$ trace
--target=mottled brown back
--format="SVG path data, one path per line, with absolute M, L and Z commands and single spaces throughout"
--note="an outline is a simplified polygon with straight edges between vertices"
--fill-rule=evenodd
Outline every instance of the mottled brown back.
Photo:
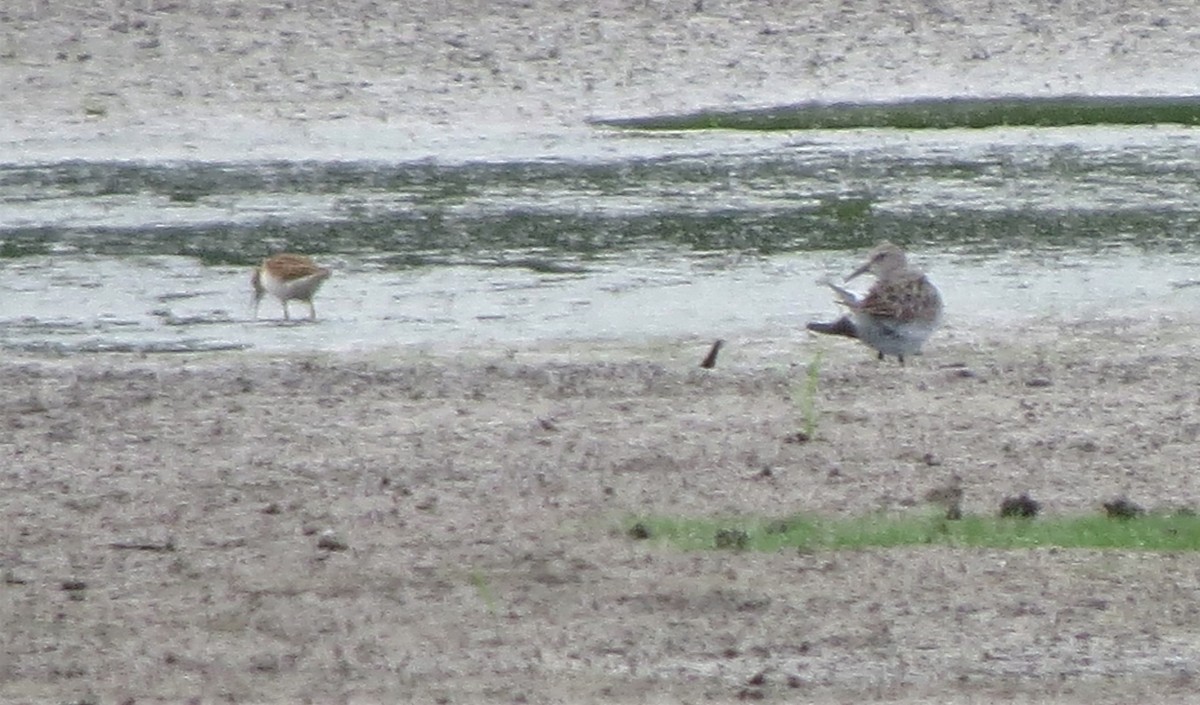
M 942 306 L 940 296 L 937 290 L 921 272 L 909 271 L 894 278 L 879 280 L 854 308 L 873 317 L 895 319 L 901 321 L 931 321 L 937 318 L 941 311 Z
M 289 253 L 283 253 L 269 257 L 264 260 L 262 267 L 273 276 L 284 281 L 290 281 L 321 273 L 328 274 L 329 270 L 319 267 L 309 256 Z

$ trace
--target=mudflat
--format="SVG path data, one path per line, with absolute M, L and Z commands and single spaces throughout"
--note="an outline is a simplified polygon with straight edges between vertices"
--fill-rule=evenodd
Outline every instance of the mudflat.
M 683 552 L 626 535 L 629 516 L 919 512 L 926 492 L 959 477 L 967 513 L 994 513 L 1004 497 L 1027 491 L 1051 513 L 1092 512 L 1118 494 L 1156 510 L 1197 503 L 1196 320 L 1158 316 L 937 337 L 905 368 L 879 363 L 855 343 L 791 337 L 731 340 L 712 371 L 697 367 L 710 341 L 669 340 L 653 345 L 547 343 L 531 349 L 386 351 L 360 356 L 5 356 L 0 363 L 0 700 L 8 702 L 685 702 L 765 699 L 785 702 L 1190 702 L 1195 695 L 1199 561 L 1195 555 L 1106 551 L 989 551 L 935 547 L 816 553 Z M 230 132 L 287 133 L 281 157 L 322 135 L 382 130 L 388 139 L 484 140 L 492 133 L 581 129 L 585 118 L 803 100 L 942 94 L 992 84 L 1014 91 L 1141 93 L 1180 86 L 1176 67 L 1192 65 L 1190 7 L 1131 6 L 1066 22 L 984 2 L 894 10 L 888 3 L 447 3 L 334 0 L 315 2 L 29 0 L 0 8 L 4 137 L 19 150 L 76 158 L 99 142 L 121 157 L 246 155 Z M 816 350 L 821 350 L 815 437 L 796 443 L 805 421 L 797 398 Z
M 875 100 L 952 95 L 1171 94 L 1187 83 L 1198 55 L 1191 29 L 1200 23 L 1200 10 L 1187 3 L 1130 2 L 1109 13 L 1070 4 L 1038 9 L 964 0 L 949 8 L 936 5 L 899 7 L 878 0 L 765 3 L 748 0 L 651 4 L 639 0 L 458 2 L 350 0 L 54 0 L 14 0 L 0 8 L 0 83 L 6 91 L 0 140 L 12 140 L 16 150 L 79 157 L 79 150 L 98 148 L 111 158 L 247 159 L 280 140 L 303 157 L 318 144 L 366 143 L 365 153 L 376 157 L 415 142 L 445 149 L 526 131 L 559 133 L 583 128 L 586 119 L 823 100 Z
M 714 369 L 700 369 L 707 341 L 663 341 L 650 345 L 567 343 L 519 349 L 419 352 L 396 350 L 355 357 L 220 354 L 180 357 L 85 356 L 6 358 L 0 365 L 0 517 L 4 518 L 0 614 L 4 615 L 0 699 L 10 702 L 668 702 L 700 700 L 1018 702 L 1183 702 L 1195 694 L 1197 555 L 1117 551 L 975 549 L 935 547 L 812 553 L 685 552 L 626 533 L 630 516 L 825 515 L 924 510 L 925 493 L 958 477 L 967 513 L 995 513 L 1005 497 L 1028 491 L 1050 513 L 1098 513 L 1102 502 L 1122 495 L 1152 510 L 1194 506 L 1200 494 L 1193 453 L 1200 427 L 1194 323 L 1161 318 L 935 338 L 907 367 L 879 362 L 854 341 L 804 338 L 728 341 Z M 820 351 L 815 436 L 800 443 L 803 405 L 796 400 Z

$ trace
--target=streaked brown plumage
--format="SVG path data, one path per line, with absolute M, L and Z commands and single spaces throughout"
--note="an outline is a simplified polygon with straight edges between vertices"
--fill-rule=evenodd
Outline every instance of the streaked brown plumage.
M 918 354 L 923 344 L 940 324 L 943 308 L 939 292 L 919 269 L 909 266 L 904 251 L 890 242 L 882 242 L 873 249 L 864 264 L 846 277 L 846 282 L 869 271 L 876 276 L 876 281 L 866 295 L 861 298 L 842 287 L 828 283 L 838 295 L 840 303 L 850 309 L 850 314 L 830 323 L 808 323 L 808 329 L 818 332 L 856 338 L 876 350 L 880 359 L 887 355 L 894 355 L 903 364 L 905 355 Z

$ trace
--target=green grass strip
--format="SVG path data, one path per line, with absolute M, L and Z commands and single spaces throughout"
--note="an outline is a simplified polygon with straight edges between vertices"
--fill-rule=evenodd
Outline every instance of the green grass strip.
M 719 129 L 754 130 L 804 130 L 870 128 L 932 129 L 957 128 L 983 128 L 999 126 L 1031 126 L 1044 127 L 1111 124 L 1134 125 L 1167 123 L 1189 125 L 1200 124 L 1200 96 L 1139 97 L 1135 96 L 1061 96 L 1051 97 L 951 98 L 872 103 L 862 102 L 821 103 L 817 102 L 749 110 L 707 111 L 675 115 L 604 119 L 593 120 L 595 125 L 640 130 L 696 130 Z
M 1011 549 L 1056 547 L 1156 551 L 1200 551 L 1200 516 L 1188 513 L 1172 514 L 1151 514 L 1129 519 L 1116 519 L 1101 515 L 1025 519 L 969 516 L 955 521 L 927 514 L 877 514 L 842 519 L 795 516 L 782 519 L 747 518 L 723 520 L 716 519 L 655 517 L 630 519 L 625 526 L 631 538 L 648 540 L 686 551 L 726 549 L 770 552 L 790 548 L 814 551 L 933 545 Z

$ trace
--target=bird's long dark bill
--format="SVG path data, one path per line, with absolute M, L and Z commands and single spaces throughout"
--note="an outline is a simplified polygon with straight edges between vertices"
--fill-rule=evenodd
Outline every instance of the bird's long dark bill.
M 852 272 L 844 278 L 843 282 L 848 282 L 857 277 L 865 273 L 870 267 L 871 263 L 868 262 Z

